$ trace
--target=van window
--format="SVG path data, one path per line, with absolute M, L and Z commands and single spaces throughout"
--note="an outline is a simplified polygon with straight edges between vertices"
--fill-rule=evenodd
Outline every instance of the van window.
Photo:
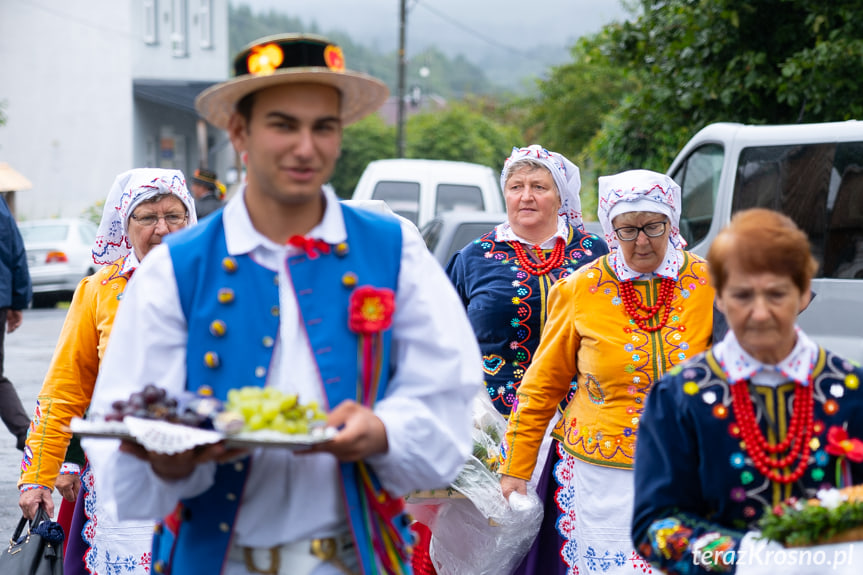
M 724 155 L 723 146 L 716 144 L 707 144 L 696 149 L 678 169 L 670 176 L 681 187 L 682 197 L 682 211 L 680 223 L 680 232 L 690 246 L 694 246 L 706 237 L 712 223 L 716 196 L 717 196 Z
M 435 215 L 445 212 L 452 211 L 483 211 L 484 205 L 481 189 L 476 186 L 447 184 L 441 184 L 437 187 Z
M 753 147 L 742 150 L 737 169 L 732 212 L 754 207 L 763 207 L 778 210 L 790 216 L 809 236 L 814 256 L 819 263 L 818 277 L 833 278 L 863 278 L 863 142 Z
M 416 225 L 418 223 L 420 188 L 420 184 L 416 182 L 394 181 L 380 181 L 376 185 L 372 194 L 372 199 L 383 200 L 397 214 L 406 218 Z

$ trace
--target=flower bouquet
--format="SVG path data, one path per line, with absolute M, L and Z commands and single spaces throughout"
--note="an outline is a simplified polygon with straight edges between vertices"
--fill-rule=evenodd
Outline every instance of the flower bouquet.
M 863 484 L 839 489 L 835 488 L 819 490 L 816 498 L 805 500 L 791 499 L 776 506 L 762 517 L 759 524 L 763 538 L 776 541 L 787 547 L 798 547 L 856 541 L 863 541 Z
M 473 450 L 453 483 L 447 488 L 430 493 L 413 493 L 406 499 L 411 505 L 411 513 L 431 529 L 430 557 L 437 572 L 452 575 L 475 575 L 511 572 L 529 549 L 538 531 L 543 513 L 541 502 L 533 490 L 529 488 L 527 496 L 515 494 L 508 500 L 503 497 L 500 486 L 500 477 L 497 472 L 501 442 L 506 430 L 506 420 L 496 411 L 485 389 L 481 389 L 473 400 Z
M 473 400 L 472 454 L 465 463 L 464 467 L 451 485 L 440 489 L 416 491 L 410 494 L 407 499 L 410 503 L 428 503 L 434 499 L 469 498 L 473 495 L 483 495 L 498 490 L 499 478 L 497 474 L 501 441 L 506 429 L 506 421 L 496 410 L 483 389 Z
M 819 490 L 816 497 L 803 501 L 793 498 L 776 506 L 762 517 L 759 523 L 763 537 L 780 543 L 787 547 L 797 547 L 863 540 L 863 485 L 853 485 L 849 462 L 863 463 L 863 441 L 849 436 L 845 428 L 833 425 L 828 431 L 827 453 L 836 457 L 835 485 L 841 487 Z

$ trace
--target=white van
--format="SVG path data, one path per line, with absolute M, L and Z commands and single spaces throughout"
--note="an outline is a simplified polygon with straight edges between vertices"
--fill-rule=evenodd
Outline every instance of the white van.
M 682 149 L 667 172 L 682 188 L 681 232 L 693 252 L 705 255 L 713 238 L 736 211 L 756 207 L 776 209 L 791 217 L 808 235 L 819 266 L 813 286 L 816 296 L 798 321 L 801 327 L 820 344 L 848 359 L 863 363 L 863 122 L 849 121 L 832 123 L 760 126 L 725 123 L 712 124 L 699 131 Z
M 406 218 L 421 227 L 438 214 L 450 211 L 485 211 L 502 212 L 504 208 L 497 175 L 487 166 L 472 163 L 440 160 L 410 159 L 387 159 L 370 162 L 364 171 L 351 198 L 355 200 L 384 200 L 394 212 Z

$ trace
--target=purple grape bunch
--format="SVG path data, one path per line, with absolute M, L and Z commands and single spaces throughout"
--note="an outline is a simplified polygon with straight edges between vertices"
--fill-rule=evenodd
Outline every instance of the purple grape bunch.
M 212 429 L 212 413 L 197 409 L 202 402 L 200 396 L 186 403 L 185 407 L 179 408 L 177 399 L 170 397 L 164 389 L 152 384 L 147 384 L 141 391 L 133 392 L 127 400 L 118 400 L 112 403 L 112 411 L 105 416 L 106 421 L 122 421 L 126 416 L 165 421 L 194 427 Z

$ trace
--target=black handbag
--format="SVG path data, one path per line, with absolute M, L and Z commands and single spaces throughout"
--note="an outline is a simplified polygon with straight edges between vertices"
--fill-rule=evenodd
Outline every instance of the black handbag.
M 44 509 L 40 507 L 35 516 L 30 522 L 28 530 L 24 533 L 28 520 L 22 517 L 10 540 L 8 547 L 2 550 L 0 557 L 0 574 L 5 575 L 63 575 L 63 530 L 59 523 L 51 521 Z

